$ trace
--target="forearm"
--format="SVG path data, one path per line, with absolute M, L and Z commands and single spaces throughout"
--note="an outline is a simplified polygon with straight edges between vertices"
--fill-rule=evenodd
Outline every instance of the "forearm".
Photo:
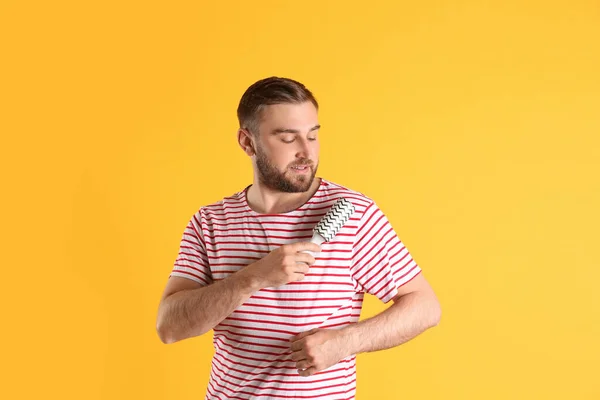
M 260 289 L 259 283 L 252 277 L 246 274 L 241 270 L 227 278 L 216 282 L 210 285 L 196 289 L 179 291 L 167 297 L 159 307 L 158 316 L 158 331 L 162 341 L 166 343 L 173 343 L 184 339 L 201 335 L 209 331 L 213 328 L 247 300 L 252 294 Z
M 391 348 L 406 342 L 438 323 L 440 318 L 440 307 L 434 292 L 414 292 L 404 295 L 391 306 L 379 314 L 371 318 L 358 322 L 340 330 L 340 335 L 344 338 L 343 342 L 347 347 L 347 355 L 381 350 Z

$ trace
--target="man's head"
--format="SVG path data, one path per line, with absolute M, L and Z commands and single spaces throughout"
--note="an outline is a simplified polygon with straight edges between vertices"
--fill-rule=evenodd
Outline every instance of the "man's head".
M 237 111 L 240 127 L 238 134 L 238 141 L 243 150 L 252 157 L 256 175 L 262 184 L 274 190 L 285 192 L 304 192 L 310 189 L 317 171 L 319 154 L 318 129 L 318 103 L 310 91 L 302 84 L 291 79 L 271 77 L 259 81 L 250 86 L 242 97 Z

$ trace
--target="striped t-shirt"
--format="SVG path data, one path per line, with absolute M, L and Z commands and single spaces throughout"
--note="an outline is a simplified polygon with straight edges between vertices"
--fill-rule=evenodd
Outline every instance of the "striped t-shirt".
M 333 366 L 308 377 L 300 376 L 292 359 L 289 339 L 296 334 L 316 328 L 339 329 L 358 321 L 365 291 L 386 303 L 398 294 L 397 288 L 414 278 L 421 271 L 383 213 L 371 199 L 362 194 L 321 178 L 319 189 L 305 204 L 293 211 L 282 214 L 260 214 L 250 208 L 246 199 L 247 188 L 214 204 L 200 208 L 192 217 L 183 234 L 179 253 L 170 276 L 186 277 L 204 285 L 226 278 L 284 244 L 311 240 L 313 228 L 339 197 L 344 197 L 355 205 L 355 212 L 332 241 L 321 244 L 321 251 L 303 280 L 278 287 L 259 290 L 214 328 L 214 350 L 206 399 L 354 399 L 356 391 L 356 355 L 349 356 Z

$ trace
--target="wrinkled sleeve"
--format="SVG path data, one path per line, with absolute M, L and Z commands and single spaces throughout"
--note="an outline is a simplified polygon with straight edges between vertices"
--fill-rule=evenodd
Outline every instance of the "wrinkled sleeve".
M 353 247 L 351 271 L 353 278 L 357 284 L 359 291 L 363 291 L 375 296 L 386 304 L 398 294 L 398 288 L 411 280 L 422 271 L 398 236 L 385 215 L 374 202 L 371 202 L 364 211 L 359 223 Z
M 179 248 L 179 252 L 169 277 L 174 276 L 186 278 L 193 280 L 204 286 L 213 283 L 212 275 L 210 269 L 205 243 L 202 232 L 201 219 L 202 217 L 200 210 L 192 216 L 183 233 Z

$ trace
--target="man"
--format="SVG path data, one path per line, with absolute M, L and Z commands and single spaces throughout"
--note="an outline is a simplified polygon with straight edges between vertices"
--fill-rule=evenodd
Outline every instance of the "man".
M 238 108 L 238 144 L 253 162 L 254 184 L 214 204 L 203 207 L 193 215 L 184 232 L 179 253 L 160 302 L 157 321 L 158 336 L 166 344 L 214 331 L 214 353 L 206 399 L 287 399 L 302 398 L 325 399 L 354 399 L 356 391 L 356 354 L 390 348 L 407 341 L 440 321 L 440 306 L 432 289 L 385 216 L 373 201 L 365 195 L 321 178 L 315 179 L 319 160 L 319 142 L 318 103 L 310 91 L 301 83 L 288 79 L 273 77 L 255 82 L 243 95 Z M 353 203 L 355 212 L 336 237 L 320 246 L 309 242 L 313 227 L 340 196 Z M 365 291 L 386 302 L 393 300 L 393 305 L 375 317 L 358 322 Z

